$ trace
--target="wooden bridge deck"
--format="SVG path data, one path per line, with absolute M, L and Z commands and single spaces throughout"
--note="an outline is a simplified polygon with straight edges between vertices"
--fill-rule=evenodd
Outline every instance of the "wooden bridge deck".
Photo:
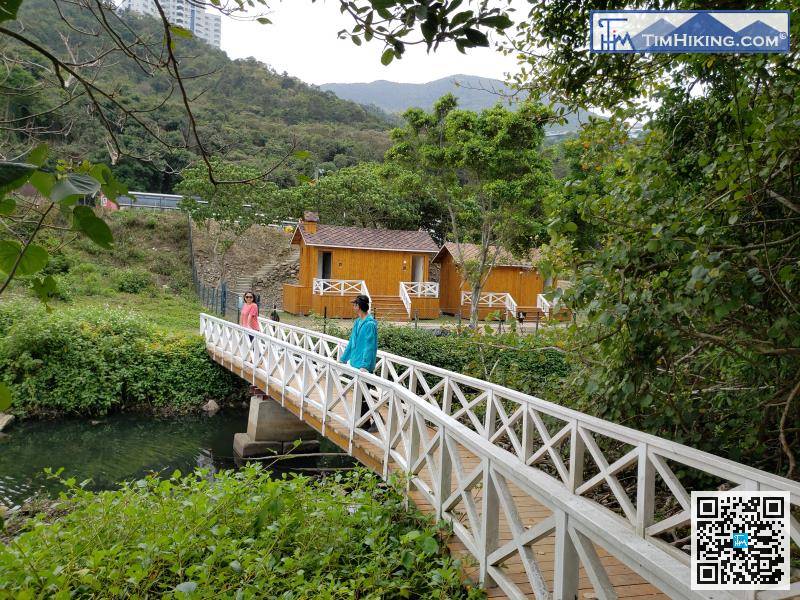
M 282 389 L 262 379 L 249 368 L 209 345 L 209 353 L 214 360 L 256 386 L 318 432 L 323 433 L 323 419 L 319 410 L 311 404 L 301 402 L 295 393 L 288 391 L 282 396 Z M 595 544 L 596 553 L 606 572 L 616 597 L 630 599 L 667 599 L 667 596 L 608 553 L 605 549 Z M 520 523 L 528 531 L 552 516 L 551 511 L 509 481 L 508 486 L 516 506 Z M 541 570 L 548 588 L 553 594 L 555 565 L 555 537 L 552 533 L 530 546 L 529 550 Z M 519 551 L 513 551 L 501 566 L 506 576 L 518 586 L 526 598 L 535 598 L 530 582 L 530 575 Z M 364 465 L 379 473 L 383 471 L 383 450 L 363 438 L 354 438 L 351 454 Z M 459 479 L 463 480 L 480 465 L 480 459 L 463 447 L 459 448 L 460 464 L 454 464 L 451 491 L 455 491 Z M 471 497 L 462 499 L 453 511 L 458 515 L 463 526 L 469 530 L 477 524 L 469 522 L 470 507 L 466 503 L 475 502 L 474 513 L 481 514 L 482 495 L 479 480 Z M 454 535 L 448 543 L 450 553 L 466 562 L 466 576 L 476 582 L 478 570 L 472 555 L 463 543 Z M 329 418 L 325 424 L 324 436 L 346 451 L 350 448 L 349 431 L 340 423 Z M 590 600 L 599 598 L 585 570 L 580 566 L 577 600 Z M 512 527 L 503 510 L 499 513 L 499 546 L 514 539 Z M 436 510 L 419 490 L 411 490 L 409 497 L 422 512 L 435 515 Z M 489 598 L 509 598 L 499 586 L 488 586 L 486 591 Z M 434 475 L 424 468 L 418 475 L 432 487 Z M 333 410 L 346 418 L 344 404 L 338 404 Z M 287 382 L 288 387 L 300 388 L 300 382 L 290 378 Z M 311 391 L 312 398 L 321 403 L 318 391 Z M 398 465 L 390 460 L 389 470 L 398 470 Z M 433 438 L 435 432 L 430 428 L 428 437 Z M 437 459 L 441 448 L 433 454 Z

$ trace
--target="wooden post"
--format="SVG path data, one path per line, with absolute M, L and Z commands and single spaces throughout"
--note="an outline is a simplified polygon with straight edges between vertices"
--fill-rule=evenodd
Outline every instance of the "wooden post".
M 334 393 L 334 382 L 333 377 L 335 376 L 332 371 L 330 364 L 326 365 L 326 379 L 325 392 L 323 400 L 322 429 L 322 435 L 325 436 L 329 403 Z
M 568 532 L 569 519 L 567 513 L 557 509 L 554 513 L 556 522 L 555 535 L 554 598 L 561 600 L 577 600 L 579 572 L 579 559 L 576 549 Z
M 637 479 L 636 506 L 636 528 L 637 534 L 643 537 L 648 526 L 652 524 L 654 516 L 655 484 L 655 472 L 653 464 L 650 461 L 648 455 L 648 444 L 642 444 L 639 448 Z
M 451 493 L 452 479 L 452 461 L 449 449 L 446 426 L 443 423 L 440 427 L 439 458 L 439 478 L 437 483 L 438 491 L 438 500 L 436 508 L 437 519 L 442 519 L 444 502 L 447 500 Z
M 572 424 L 570 435 L 570 462 L 569 464 L 570 472 L 569 489 L 574 494 L 576 490 L 583 482 L 584 460 L 585 445 L 580 433 L 580 428 L 579 423 L 576 419 Z
M 391 449 L 393 440 L 396 434 L 397 424 L 396 411 L 397 399 L 394 391 L 391 387 L 389 392 L 388 413 L 388 420 L 386 424 L 386 436 L 384 452 L 383 469 L 382 478 L 388 479 L 389 465 L 391 454 Z
M 481 517 L 481 532 L 479 564 L 480 568 L 480 581 L 482 586 L 487 587 L 494 582 L 488 572 L 488 556 L 499 547 L 499 499 L 494 480 L 491 474 L 491 461 L 487 458 L 483 458 L 483 497 Z
M 414 477 L 413 468 L 419 456 L 420 443 L 419 424 L 418 422 L 419 418 L 415 406 L 411 403 L 410 407 L 409 424 L 410 422 L 409 440 L 409 447 L 407 459 L 407 475 L 405 501 L 407 507 L 411 489 L 411 481 Z
M 349 427 L 348 453 L 352 455 L 353 443 L 357 420 L 360 415 L 361 401 L 361 391 L 359 378 L 357 374 L 353 381 L 353 403 Z

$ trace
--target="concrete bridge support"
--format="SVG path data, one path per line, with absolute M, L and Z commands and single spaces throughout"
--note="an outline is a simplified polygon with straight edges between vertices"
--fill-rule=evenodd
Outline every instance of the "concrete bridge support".
M 258 388 L 252 388 L 247 428 L 247 432 L 235 434 L 233 446 L 236 457 L 244 458 L 276 454 L 316 452 L 319 448 L 319 435 L 314 429 L 307 425 Z M 301 440 L 301 444 L 295 447 L 295 440 Z

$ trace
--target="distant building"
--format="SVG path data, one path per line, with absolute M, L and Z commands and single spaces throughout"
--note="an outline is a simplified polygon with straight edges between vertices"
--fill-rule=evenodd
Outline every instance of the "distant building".
M 367 295 L 371 301 L 371 311 L 375 317 L 396 321 L 408 321 L 414 314 L 422 318 L 435 318 L 439 314 L 438 285 L 428 280 L 430 259 L 437 253 L 437 246 L 428 232 L 378 229 L 320 224 L 317 213 L 306 212 L 294 233 L 291 243 L 300 247 L 298 283 L 283 285 L 283 306 L 285 311 L 294 314 L 313 314 L 336 318 L 354 318 L 351 302 L 359 294 Z
M 203 7 L 195 4 L 189 0 L 160 0 L 161 5 L 170 23 L 190 30 L 195 36 L 216 47 L 220 47 L 221 41 L 221 15 L 206 12 Z M 153 0 L 123 0 L 121 8 L 141 14 L 159 17 L 158 11 Z

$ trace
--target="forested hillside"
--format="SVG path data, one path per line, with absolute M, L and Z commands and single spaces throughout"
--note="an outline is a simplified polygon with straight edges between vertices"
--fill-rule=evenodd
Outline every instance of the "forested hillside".
M 180 59 L 181 73 L 198 125 L 200 140 L 211 155 L 261 168 L 275 164 L 294 147 L 309 151 L 311 156 L 293 157 L 270 176 L 281 185 L 292 185 L 298 173 L 312 174 L 317 167 L 329 170 L 381 157 L 388 145 L 389 118 L 384 114 L 336 97 L 255 60 L 230 60 L 224 52 L 197 40 L 175 35 L 172 42 Z M 123 155 L 117 158 L 99 117 L 68 76 L 62 87 L 52 69 L 26 48 L 3 41 L 2 53 L 15 59 L 5 77 L 0 78 L 0 115 L 8 127 L 0 128 L 0 151 L 5 159 L 14 157 L 32 146 L 32 138 L 48 141 L 60 157 L 97 162 L 115 162 L 113 172 L 133 189 L 170 192 L 177 179 L 176 172 L 195 158 L 192 146 L 196 143 L 176 85 L 163 73 L 152 74 L 119 55 L 96 68 L 96 82 L 115 91 L 114 98 L 126 106 L 145 111 L 141 113 L 172 149 L 146 134 L 141 126 L 122 114 L 112 125 L 123 146 L 133 157 Z M 64 59 L 78 63 L 110 46 L 108 36 L 86 10 L 42 0 L 28 0 L 22 6 L 19 20 L 10 26 L 21 30 Z M 162 33 L 158 20 L 118 11 L 116 27 L 151 41 L 154 52 L 162 52 Z M 48 111 L 69 99 L 70 103 L 52 112 Z M 67 20 L 59 18 L 59 8 Z
M 365 83 L 331 83 L 320 85 L 321 89 L 332 91 L 340 98 L 357 102 L 369 107 L 374 107 L 392 113 L 401 113 L 410 108 L 421 108 L 429 111 L 438 99 L 447 94 L 453 94 L 458 100 L 459 107 L 467 110 L 480 111 L 491 107 L 499 102 L 513 105 L 529 96 L 527 92 L 517 93 L 501 80 L 469 75 L 458 74 L 423 83 L 404 83 L 381 80 Z M 565 123 L 551 123 L 546 126 L 546 131 L 550 136 L 575 133 L 581 125 L 587 122 L 591 113 L 581 109 L 571 112 L 567 111 L 565 106 L 557 102 L 552 107 L 556 110 L 564 110 Z M 545 104 L 549 104 L 549 99 L 545 95 L 540 100 Z

